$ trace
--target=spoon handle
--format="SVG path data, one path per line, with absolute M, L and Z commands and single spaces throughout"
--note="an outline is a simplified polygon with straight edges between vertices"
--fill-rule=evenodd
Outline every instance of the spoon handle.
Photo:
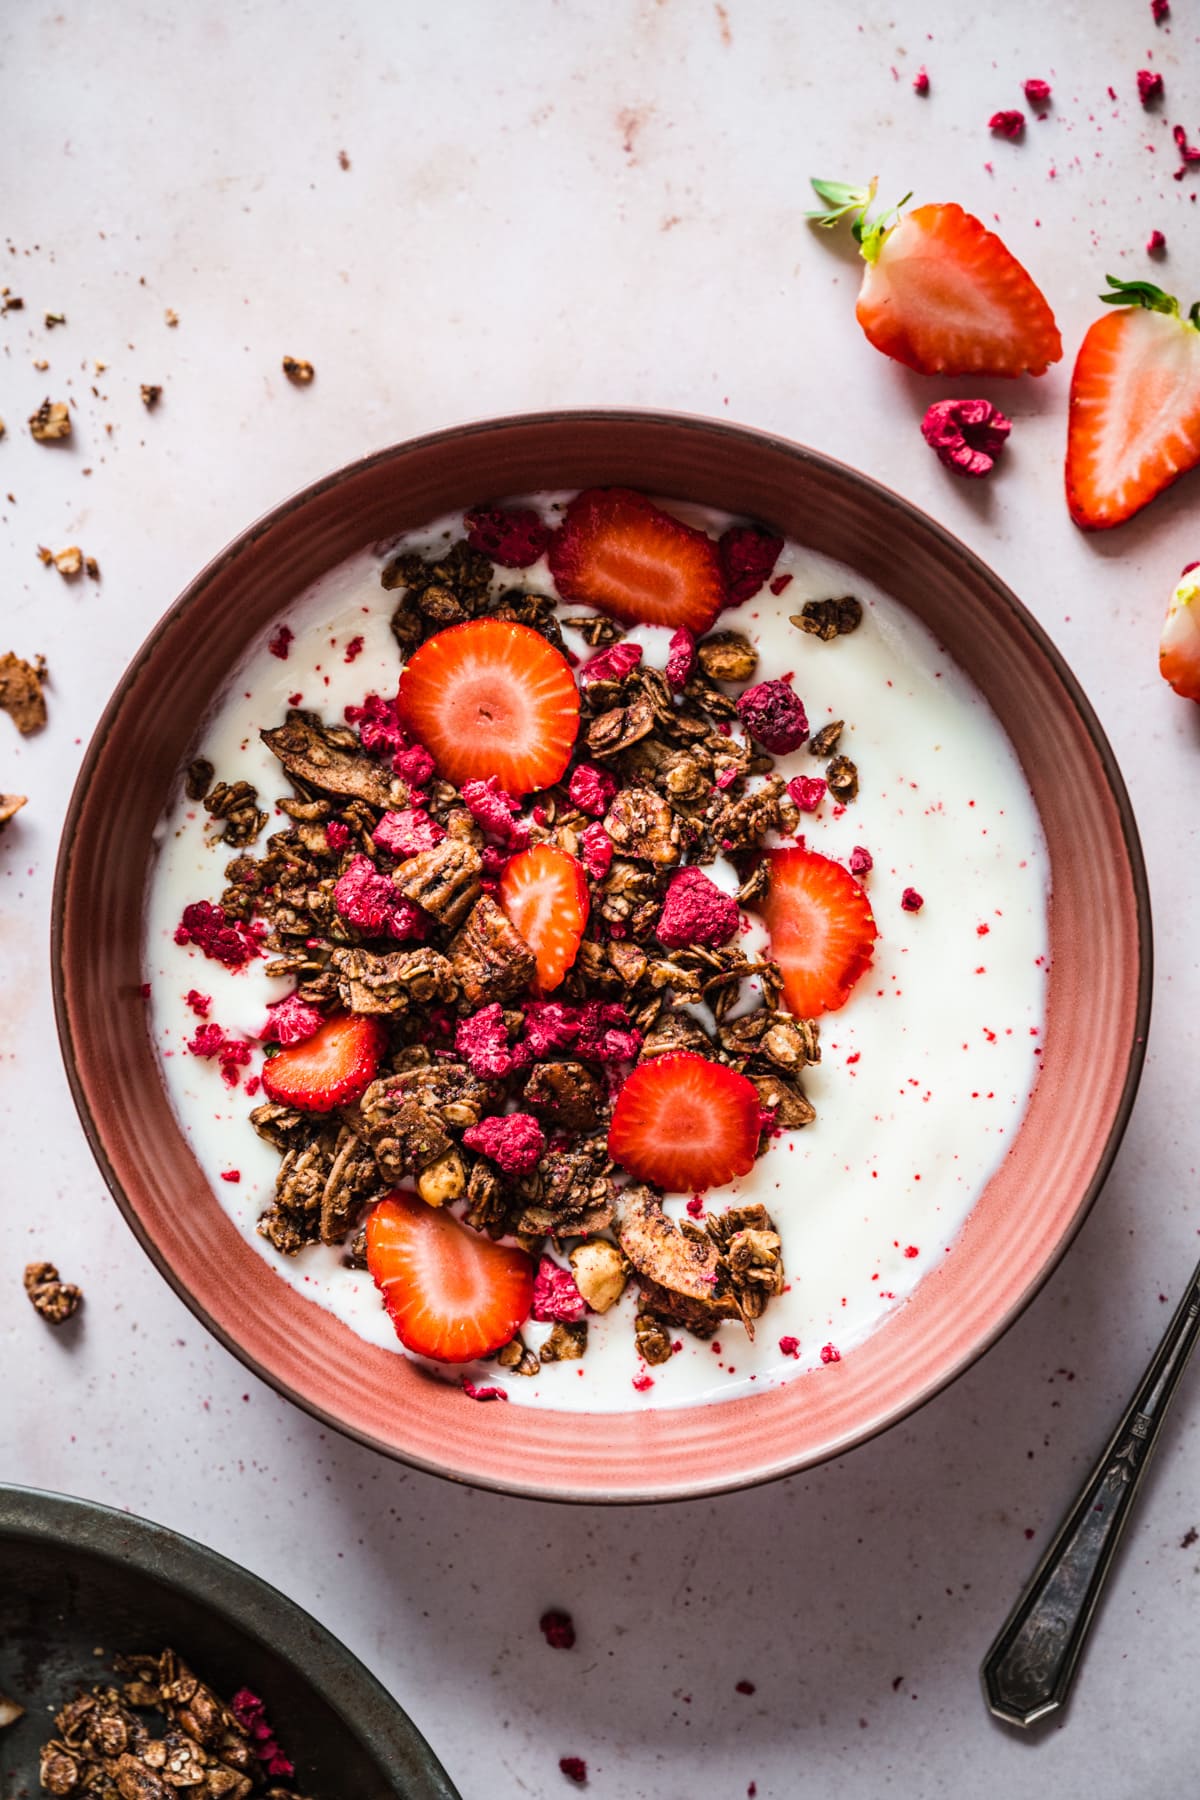
M 1198 1266 L 1125 1413 L 983 1662 L 981 1673 L 988 1707 L 998 1718 L 1026 1728 L 1065 1704 L 1103 1585 L 1153 1452 L 1164 1417 L 1200 1332 L 1200 1270 Z

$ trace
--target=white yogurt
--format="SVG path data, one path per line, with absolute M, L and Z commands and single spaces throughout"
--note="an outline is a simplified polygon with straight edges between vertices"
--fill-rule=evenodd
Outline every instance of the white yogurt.
M 792 673 L 814 732 L 833 717 L 847 720 L 839 749 L 859 765 L 860 798 L 842 811 L 826 803 L 799 828 L 809 846 L 843 862 L 862 844 L 875 859 L 865 883 L 880 933 L 873 965 L 842 1010 L 821 1020 L 822 1063 L 803 1077 L 817 1122 L 777 1139 L 749 1176 L 709 1195 L 709 1207 L 761 1200 L 782 1233 L 788 1290 L 772 1302 L 752 1345 L 735 1323 L 706 1344 L 681 1331 L 682 1350 L 639 1388 L 647 1373 L 633 1349 L 634 1285 L 608 1316 L 591 1318 L 586 1356 L 522 1379 L 488 1364 L 467 1373 L 504 1385 L 512 1402 L 601 1412 L 718 1400 L 773 1385 L 819 1362 L 826 1344 L 843 1353 L 872 1330 L 947 1253 L 1018 1128 L 1038 1072 L 1048 959 L 1048 859 L 1037 813 L 1013 748 L 981 696 L 922 626 L 896 603 L 842 566 L 788 543 L 775 572 L 794 577 L 778 599 L 766 591 L 717 622 L 746 632 L 761 654 L 756 681 Z M 255 1035 L 291 983 L 265 977 L 261 962 L 232 973 L 172 937 L 186 903 L 219 897 L 230 850 L 213 842 L 203 809 L 180 798 L 165 818 L 146 905 L 145 973 L 151 987 L 149 1016 L 173 1108 L 222 1206 L 278 1275 L 370 1342 L 404 1355 L 368 1274 L 344 1267 L 341 1249 L 317 1245 L 284 1259 L 254 1231 L 271 1198 L 280 1157 L 247 1123 L 254 1100 L 224 1085 L 216 1064 L 190 1055 L 184 1045 L 199 1023 L 183 999 L 191 988 L 212 997 L 210 1017 L 233 1035 Z M 289 784 L 258 736 L 295 703 L 340 723 L 345 704 L 395 692 L 401 663 L 388 623 L 396 599 L 379 585 L 383 552 L 354 558 L 298 597 L 282 616 L 296 634 L 285 662 L 261 644 L 241 663 L 195 745 L 225 781 L 251 781 L 267 807 Z M 805 600 L 852 592 L 864 603 L 864 621 L 855 633 L 826 644 L 788 624 Z M 458 515 L 404 540 L 424 551 L 462 533 Z M 650 664 L 662 666 L 668 633 L 647 627 L 630 634 Z M 553 592 L 546 568 L 499 575 L 497 584 Z M 803 749 L 777 761 L 784 776 L 819 773 L 821 766 Z M 728 520 L 680 506 L 677 512 L 717 534 Z M 911 885 L 925 898 L 919 914 L 903 911 L 900 895 Z M 767 941 L 757 921 L 740 941 L 750 955 Z M 524 1336 L 535 1349 L 550 1329 L 530 1322 Z M 799 1339 L 799 1357 L 782 1354 L 780 1338 Z M 710 872 L 725 887 L 734 877 L 719 862 Z M 544 511 L 562 496 L 535 496 Z

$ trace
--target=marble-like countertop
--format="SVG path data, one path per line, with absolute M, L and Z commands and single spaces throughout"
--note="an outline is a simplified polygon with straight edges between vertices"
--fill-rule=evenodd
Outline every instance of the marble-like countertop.
M 664 0 L 238 4 L 82 0 L 9 9 L 0 25 L 1 281 L 26 302 L 0 322 L 0 647 L 49 658 L 51 725 L 25 742 L 0 718 L 0 785 L 31 797 L 0 851 L 1 1477 L 105 1500 L 173 1525 L 248 1564 L 314 1611 L 382 1677 L 430 1737 L 467 1800 L 566 1795 L 559 1755 L 584 1755 L 597 1800 L 876 1797 L 1167 1792 L 1192 1774 L 1200 1648 L 1200 1548 L 1182 1545 L 1200 1515 L 1200 1392 L 1182 1392 L 1068 1718 L 1033 1746 L 984 1716 L 977 1661 L 1146 1358 L 1196 1252 L 1200 984 L 1195 929 L 1200 714 L 1169 696 L 1155 672 L 1159 619 L 1180 566 L 1200 556 L 1200 475 L 1111 538 L 1085 539 L 1067 520 L 1060 471 L 1069 365 L 1106 273 L 1148 273 L 1142 247 L 1154 225 L 1169 239 L 1163 278 L 1189 304 L 1200 289 L 1195 172 L 1176 183 L 1172 122 L 1200 137 L 1195 0 L 1156 29 L 1146 0 L 967 8 L 948 0 L 830 5 Z M 632 404 L 712 413 L 805 440 L 891 484 L 963 537 L 1020 593 L 1073 663 L 1112 737 L 1144 834 L 1158 930 L 1155 1015 L 1141 1097 L 1113 1175 L 1074 1249 L 1015 1329 L 954 1388 L 881 1440 L 809 1475 L 719 1502 L 640 1510 L 564 1509 L 454 1489 L 342 1441 L 262 1387 L 206 1335 L 149 1264 L 104 1192 L 71 1107 L 55 1041 L 46 957 L 49 899 L 60 824 L 83 745 L 126 660 L 183 583 L 246 522 L 300 485 L 362 452 L 456 420 L 560 404 Z M 876 355 L 853 324 L 851 262 L 803 223 L 807 176 L 879 173 L 884 194 L 957 199 L 998 226 L 1053 299 L 1069 355 L 1046 379 L 1002 387 L 1015 427 L 1003 470 L 988 486 L 955 481 L 920 443 L 916 423 L 935 390 Z M 88 1290 L 80 1330 L 54 1336 L 20 1294 L 21 1265 L 45 1254 Z M 1034 74 L 1053 83 L 1053 105 L 1018 146 L 991 139 L 985 122 Z M 70 447 L 36 446 L 23 422 L 46 394 L 76 403 Z M 72 542 L 99 559 L 102 581 L 67 583 L 35 553 Z M 548 1603 L 573 1611 L 580 1643 L 569 1657 L 545 1648 L 536 1621 Z M 1143 113 L 1134 80 L 1142 66 L 1164 71 L 1166 109 Z M 279 373 L 284 352 L 314 361 L 316 382 L 297 391 Z M 164 387 L 153 414 L 138 399 L 142 382 Z

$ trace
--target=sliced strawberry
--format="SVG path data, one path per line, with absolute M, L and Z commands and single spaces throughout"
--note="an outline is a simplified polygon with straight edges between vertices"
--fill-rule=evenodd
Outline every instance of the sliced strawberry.
M 262 1076 L 263 1089 L 273 1101 L 305 1111 L 323 1113 L 358 1099 L 375 1076 L 388 1041 L 381 1019 L 370 1015 L 342 1014 L 331 1017 L 314 1035 L 266 1060 Z
M 566 851 L 550 843 L 538 843 L 508 860 L 500 881 L 499 899 L 504 912 L 534 952 L 537 963 L 537 989 L 542 994 L 553 992 L 575 960 L 588 918 L 590 904 L 586 879 L 580 863 Z
M 410 1193 L 398 1191 L 376 1204 L 366 1223 L 367 1264 L 402 1343 L 417 1354 L 448 1363 L 464 1363 L 489 1354 L 509 1342 L 531 1312 L 535 1266 L 525 1252 L 500 1245 L 460 1224 L 447 1210 L 432 1208 Z
M 508 621 L 481 619 L 454 626 L 428 639 L 412 656 L 402 671 L 396 705 L 405 730 L 429 750 L 440 774 L 460 787 L 467 780 L 496 777 L 500 788 L 517 795 L 552 785 L 566 769 L 578 730 L 579 698 L 569 665 L 563 655 L 530 627 Z
M 1124 522 L 1200 459 L 1200 330 L 1195 306 L 1187 319 L 1182 318 L 1176 301 L 1148 283 L 1124 283 L 1108 277 L 1114 291 L 1100 298 L 1121 309 L 1097 319 L 1084 337 L 1073 372 L 1069 404 L 1066 480 L 1068 504 L 1074 522 L 1087 529 L 1106 529 Z
M 759 1092 L 750 1080 L 726 1066 L 689 1052 L 672 1053 L 638 1065 L 623 1084 L 615 1102 L 608 1139 L 609 1155 L 633 1175 L 670 1192 L 701 1192 L 748 1173 L 754 1164 L 760 1132 Z
M 581 491 L 567 506 L 562 525 L 552 537 L 547 559 L 560 597 L 590 605 L 626 623 L 683 626 L 699 636 L 710 629 L 726 598 L 716 544 L 702 531 L 695 530 L 658 508 L 642 494 L 622 487 Z
M 1062 356 L 1061 339 L 1051 309 L 1035 282 L 997 236 L 955 203 L 923 205 L 889 226 L 890 213 L 870 224 L 866 217 L 875 189 L 858 190 L 835 183 L 813 182 L 817 194 L 834 210 L 809 215 L 830 226 L 848 213 L 867 264 L 856 308 L 857 319 L 872 344 L 890 357 L 924 374 L 1039 375 Z
M 1183 575 L 1172 596 L 1160 641 L 1160 673 L 1181 697 L 1200 703 L 1200 579 L 1194 566 Z
M 877 931 L 866 894 L 848 870 L 825 856 L 798 847 L 768 852 L 769 887 L 759 909 L 770 934 L 770 952 L 782 971 L 784 995 L 791 1012 L 799 1017 L 815 1017 L 842 1007 L 855 983 L 871 963 Z

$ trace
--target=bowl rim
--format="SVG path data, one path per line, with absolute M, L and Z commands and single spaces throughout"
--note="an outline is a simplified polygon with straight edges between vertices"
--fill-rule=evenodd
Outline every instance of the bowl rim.
M 591 406 L 508 414 L 448 426 L 372 451 L 300 488 L 237 534 L 191 580 L 152 628 L 130 660 L 102 712 L 85 751 L 65 814 L 56 863 L 51 909 L 51 983 L 56 1025 L 67 1080 L 81 1125 L 103 1179 L 139 1244 L 194 1316 L 250 1372 L 321 1423 L 378 1453 L 441 1479 L 518 1497 L 566 1504 L 639 1505 L 704 1498 L 758 1487 L 842 1456 L 906 1420 L 954 1383 L 1006 1334 L 1055 1272 L 1089 1215 L 1111 1169 L 1129 1121 L 1143 1070 L 1151 1011 L 1153 972 L 1152 913 L 1145 860 L 1130 797 L 1109 739 L 1079 680 L 1045 629 L 1012 590 L 970 546 L 916 504 L 855 467 L 778 433 L 703 415 L 665 409 Z M 917 525 L 940 549 L 965 562 L 1048 661 L 1096 755 L 1118 817 L 1133 893 L 1137 924 L 1137 998 L 1120 1095 L 1105 1142 L 1072 1220 L 1038 1273 L 982 1338 L 884 1420 L 868 1421 L 815 1456 L 803 1453 L 757 1472 L 629 1493 L 599 1493 L 591 1489 L 555 1488 L 483 1474 L 467 1476 L 360 1430 L 268 1372 L 197 1300 L 144 1228 L 109 1161 L 78 1071 L 66 995 L 63 947 L 67 883 L 76 823 L 90 791 L 93 771 L 130 688 L 158 640 L 202 596 L 209 583 L 265 534 L 336 486 L 389 460 L 462 440 L 555 423 L 585 426 L 589 423 L 663 426 L 755 444 L 828 474 L 858 490 L 882 511 Z
M 59 1547 L 65 1542 L 112 1565 L 130 1569 L 185 1596 L 291 1662 L 373 1756 L 398 1796 L 420 1793 L 432 1800 L 461 1800 L 434 1752 L 405 1710 L 376 1677 L 330 1630 L 283 1592 L 213 1548 L 137 1514 L 123 1512 L 100 1502 L 21 1485 L 0 1484 L 0 1542 Z M 289 1645 L 304 1644 L 303 1662 L 292 1654 Z

